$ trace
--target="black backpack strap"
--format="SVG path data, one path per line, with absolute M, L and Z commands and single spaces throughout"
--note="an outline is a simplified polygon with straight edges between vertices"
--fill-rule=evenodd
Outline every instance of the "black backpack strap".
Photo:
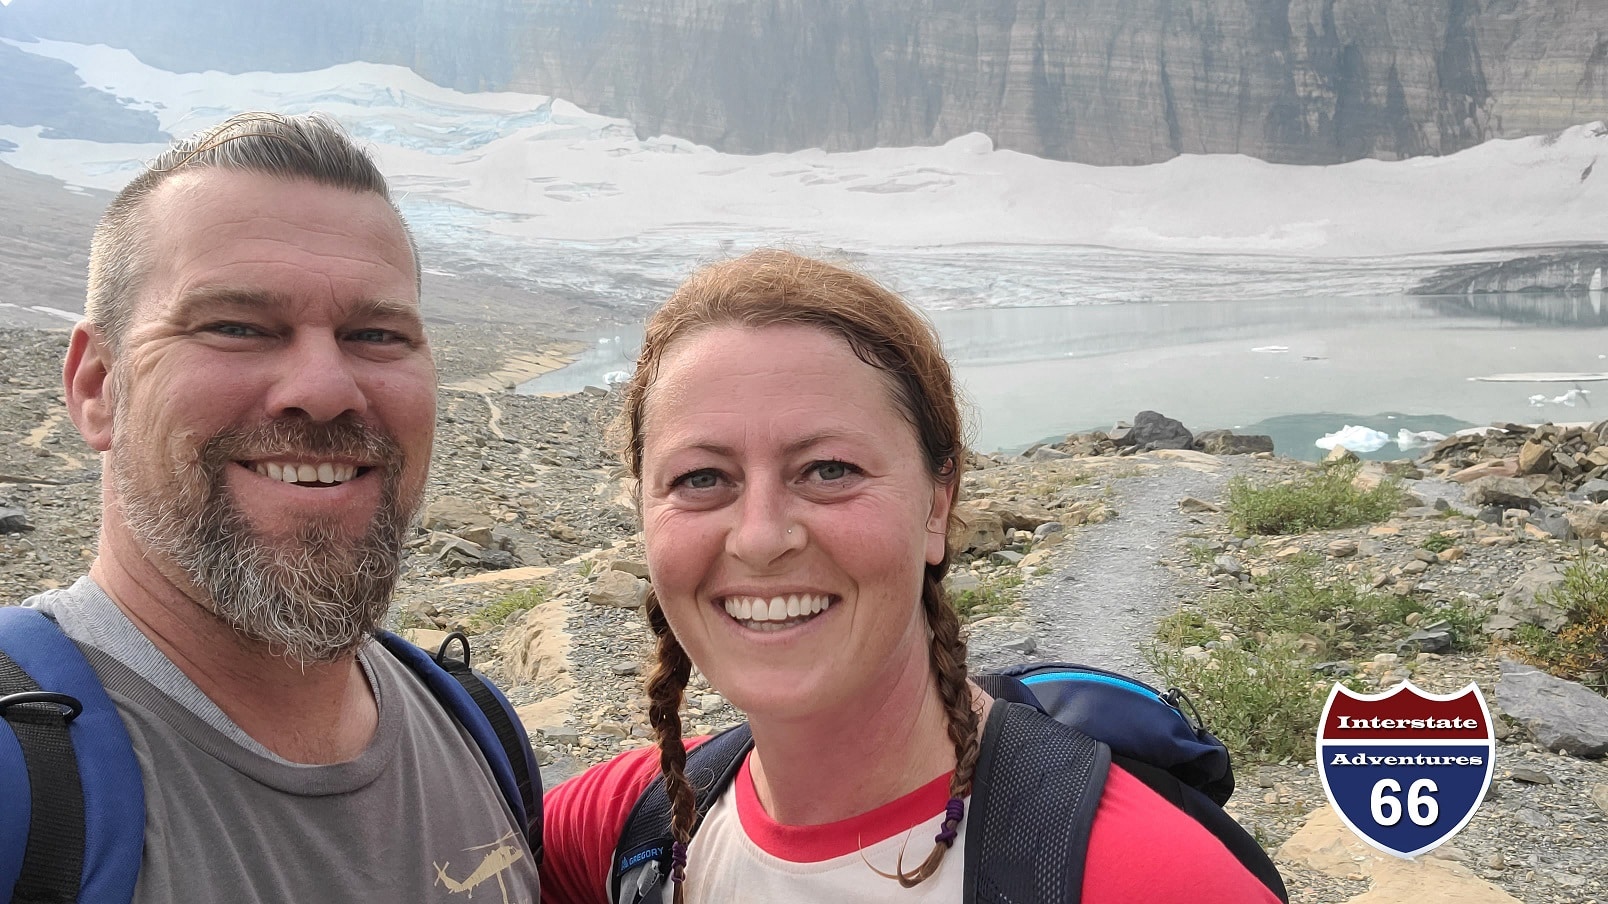
M 670 832 L 670 804 L 663 775 L 658 775 L 643 792 L 630 813 L 616 848 L 610 876 L 610 901 L 614 904 L 657 904 L 665 898 L 663 888 L 669 874 L 673 837 Z M 689 751 L 684 772 L 694 792 L 696 807 L 695 834 L 709 810 L 731 784 L 753 744 L 748 725 L 744 723 L 719 734 Z
M 1114 754 L 1113 762 L 1131 774 L 1210 831 L 1247 870 L 1267 887 L 1280 901 L 1289 902 L 1288 892 L 1274 863 L 1259 843 L 1219 806 L 1203 793 L 1185 783 L 1165 769 L 1127 757 Z
M 86 837 L 84 801 L 77 759 L 68 734 L 68 723 L 82 709 L 75 698 L 43 691 L 11 657 L 0 651 L 0 716 L 6 720 L 21 750 L 30 789 L 31 813 L 26 844 L 11 900 L 17 904 L 37 902 L 74 902 L 78 900 Z
M 506 697 L 490 681 L 469 666 L 470 655 L 467 637 L 459 631 L 448 636 L 435 654 L 429 654 L 395 633 L 383 631 L 376 634 L 380 643 L 420 677 L 440 702 L 463 723 L 484 754 L 510 807 L 525 820 L 525 833 L 535 862 L 539 865 L 542 858 L 542 784 L 529 739 Z M 462 644 L 462 660 L 447 654 L 454 642 Z M 484 717 L 477 725 L 474 717 Z
M 1072 904 L 1080 902 L 1089 837 L 1111 761 L 1107 746 L 1031 707 L 997 698 L 986 723 L 967 818 L 963 901 L 967 904 Z

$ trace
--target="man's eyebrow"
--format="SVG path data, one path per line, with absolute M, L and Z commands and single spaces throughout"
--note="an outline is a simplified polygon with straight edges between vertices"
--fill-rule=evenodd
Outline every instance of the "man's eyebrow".
M 242 289 L 226 287 L 201 287 L 182 294 L 172 309 L 173 319 L 184 319 L 209 306 L 264 309 L 289 307 L 294 304 L 293 300 L 281 294 L 257 289 Z M 352 303 L 346 319 L 381 319 L 398 318 L 414 323 L 423 323 L 417 304 L 407 301 L 382 298 L 371 298 Z

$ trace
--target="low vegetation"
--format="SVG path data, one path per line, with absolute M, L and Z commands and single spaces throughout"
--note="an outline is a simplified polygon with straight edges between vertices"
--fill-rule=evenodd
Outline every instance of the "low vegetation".
M 1167 685 L 1182 688 L 1209 717 L 1209 726 L 1237 755 L 1259 762 L 1310 758 L 1318 715 L 1334 680 L 1314 669 L 1322 661 L 1370 660 L 1378 652 L 1394 652 L 1417 625 L 1446 622 L 1457 650 L 1484 645 L 1480 613 L 1464 605 L 1432 605 L 1408 596 L 1364 590 L 1345 583 L 1327 584 L 1318 577 L 1318 559 L 1304 555 L 1244 589 L 1212 593 L 1196 606 L 1182 608 L 1162 620 L 1147 658 Z M 1209 655 L 1193 648 L 1210 648 Z
M 950 601 L 963 622 L 998 614 L 1008 610 L 1015 604 L 1023 579 L 1019 571 L 1013 570 L 981 574 L 978 587 L 951 594 Z
M 529 588 L 508 594 L 490 603 L 476 612 L 474 618 L 479 624 L 481 630 L 503 623 L 514 613 L 529 610 L 546 601 L 549 592 L 544 585 L 535 585 Z
M 1543 600 L 1556 606 L 1566 614 L 1569 623 L 1555 634 L 1533 625 L 1523 625 L 1514 631 L 1514 643 L 1527 659 L 1557 676 L 1578 682 L 1608 696 L 1608 566 L 1597 556 L 1581 555 L 1565 570 L 1563 583 L 1543 596 Z
M 1359 489 L 1354 483 L 1361 463 L 1351 462 L 1331 465 L 1284 483 L 1257 485 L 1242 477 L 1231 480 L 1228 486 L 1228 512 L 1231 525 L 1237 530 L 1251 534 L 1294 534 L 1351 527 L 1383 521 L 1391 516 L 1405 502 L 1406 494 L 1398 481 L 1388 478 L 1372 489 Z

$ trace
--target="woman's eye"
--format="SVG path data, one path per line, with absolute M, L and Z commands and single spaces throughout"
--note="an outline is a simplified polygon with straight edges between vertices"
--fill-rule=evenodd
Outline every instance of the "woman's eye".
M 820 479 L 826 481 L 834 481 L 843 479 L 853 473 L 853 466 L 845 462 L 833 460 L 816 463 L 814 469 L 816 476 Z
M 711 489 L 718 485 L 719 478 L 717 473 L 711 470 L 701 470 L 688 473 L 675 481 L 673 485 L 694 489 Z

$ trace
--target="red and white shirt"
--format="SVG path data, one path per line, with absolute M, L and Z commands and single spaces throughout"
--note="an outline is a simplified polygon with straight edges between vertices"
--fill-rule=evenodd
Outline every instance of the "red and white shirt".
M 841 822 L 810 826 L 781 826 L 764 813 L 746 761 L 728 790 L 713 807 L 689 847 L 686 898 L 692 904 L 723 902 L 823 901 L 838 904 L 881 902 L 958 902 L 962 894 L 966 820 L 935 876 L 908 890 L 872 870 L 894 873 L 902 850 L 905 870 L 923 861 L 930 851 L 949 796 L 947 774 L 882 807 Z M 1088 904 L 1184 904 L 1277 904 L 1277 900 L 1210 832 L 1120 767 L 1111 766 L 1090 836 L 1083 899 Z M 612 854 L 634 803 L 658 773 L 657 750 L 650 748 L 626 753 L 552 789 L 546 798 L 541 893 L 543 904 L 607 904 Z

